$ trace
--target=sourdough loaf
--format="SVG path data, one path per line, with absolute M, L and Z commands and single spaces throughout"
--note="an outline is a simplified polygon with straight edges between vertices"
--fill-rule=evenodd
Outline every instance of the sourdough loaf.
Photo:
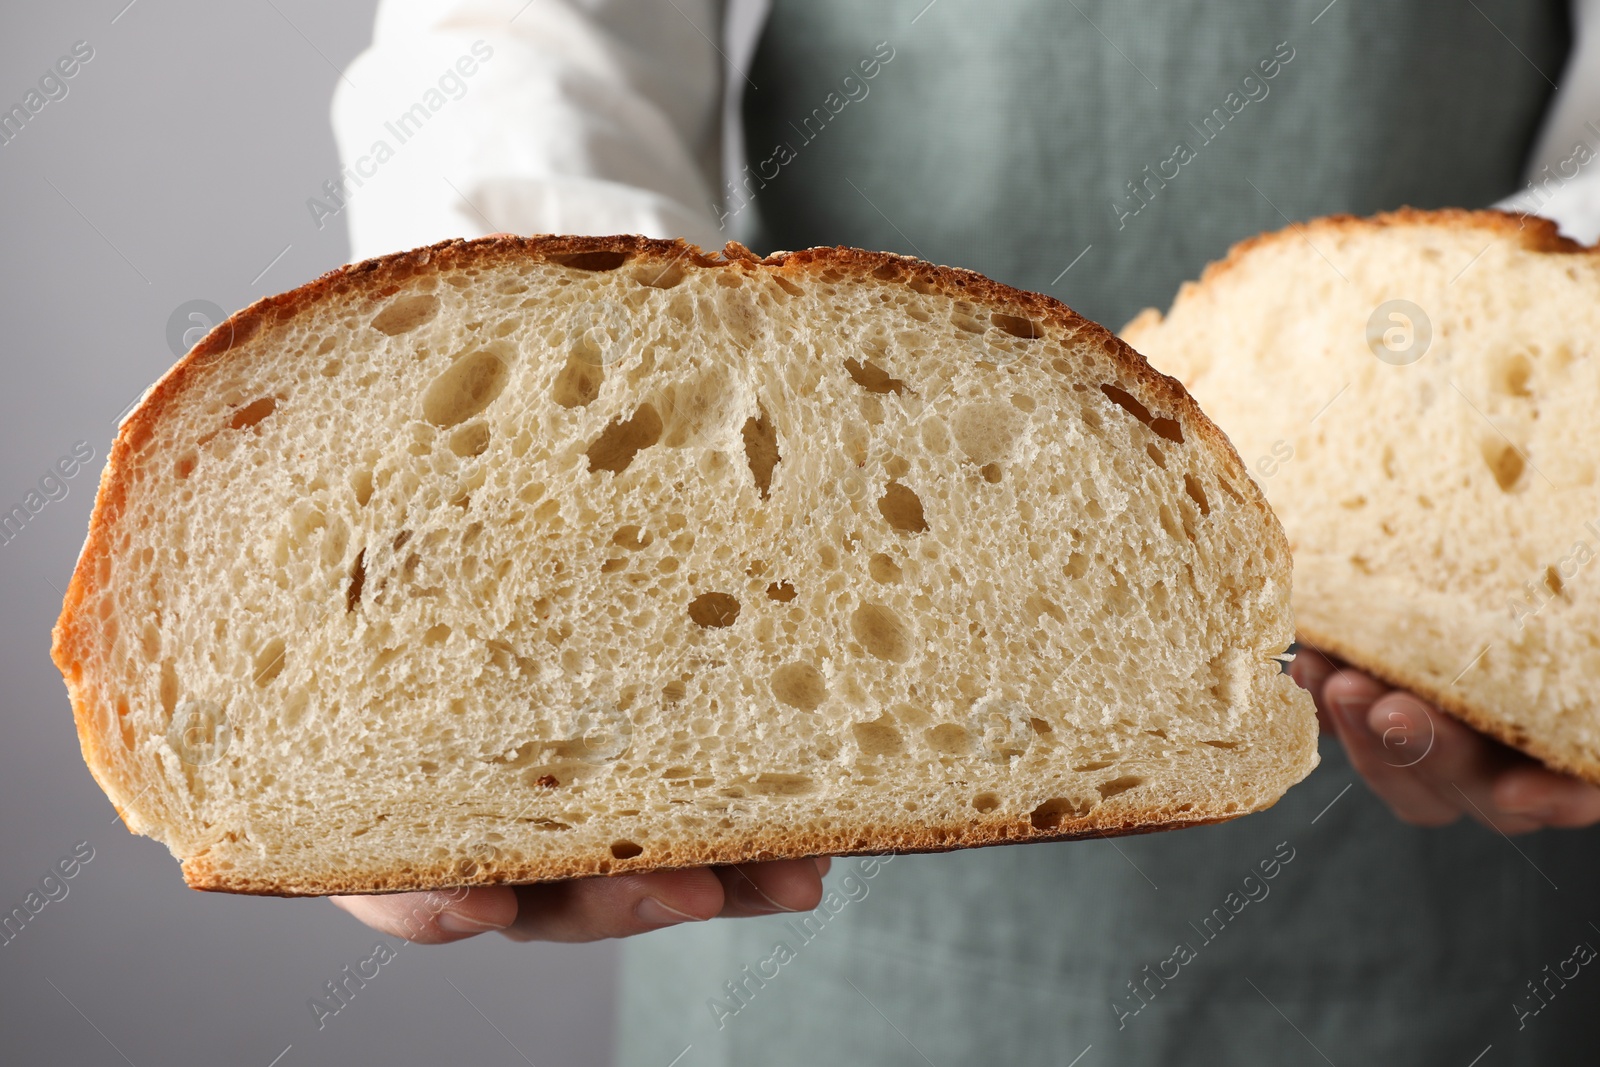
M 1561 769 L 1600 782 L 1600 569 L 1591 562 L 1600 550 L 1600 444 L 1592 425 L 1600 390 L 1600 254 L 1561 238 L 1549 221 L 1491 212 L 1406 211 L 1365 219 L 1333 216 L 1245 242 L 1182 289 L 1168 315 L 1146 310 L 1122 335 L 1161 368 L 1178 376 L 1231 436 L 1283 522 L 1293 547 L 1296 618 L 1303 641 L 1421 695 L 1470 724 Z M 1424 740 L 1392 754 L 1397 765 L 1423 758 Z
M 758 259 L 735 244 L 716 257 L 684 244 L 631 237 L 456 240 L 345 268 L 232 316 L 174 366 L 120 428 L 54 639 L 88 764 L 131 828 L 167 843 L 193 887 L 276 894 L 344 893 L 543 879 L 810 854 L 923 850 L 1156 829 L 1225 819 L 1270 805 L 1316 763 L 1314 714 L 1276 659 L 1290 642 L 1289 558 L 1281 530 L 1228 443 L 1183 391 L 1106 331 L 1047 298 L 895 255 L 822 248 Z

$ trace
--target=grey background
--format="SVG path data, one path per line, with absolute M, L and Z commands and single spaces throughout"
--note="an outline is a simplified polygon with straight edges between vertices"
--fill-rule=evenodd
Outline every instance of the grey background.
M 0 371 L 0 512 L 19 502 L 51 465 L 82 439 L 94 449 L 94 460 L 0 554 L 0 913 L 15 907 L 78 842 L 88 841 L 95 857 L 0 953 L 0 1061 L 35 1064 L 269 1064 L 290 1045 L 279 1066 L 343 1063 L 521 1063 L 587 1065 L 609 1061 L 615 946 L 518 945 L 493 936 L 444 947 L 409 946 L 319 1032 L 307 1001 L 344 967 L 369 956 L 378 937 L 324 901 L 237 897 L 188 891 L 164 847 L 126 832 L 82 763 L 63 685 L 48 657 L 49 632 L 86 526 L 95 483 L 120 411 L 174 360 L 166 340 L 168 315 L 188 300 L 207 299 L 229 312 L 342 264 L 349 253 L 342 225 L 316 230 L 304 202 L 339 170 L 327 114 L 338 71 L 369 42 L 374 1 L 250 0 L 235 5 L 163 0 L 100 0 L 75 5 L 9 5 L 0 34 L 0 106 L 10 108 L 75 41 L 87 40 L 96 54 L 0 154 L 5 355 Z

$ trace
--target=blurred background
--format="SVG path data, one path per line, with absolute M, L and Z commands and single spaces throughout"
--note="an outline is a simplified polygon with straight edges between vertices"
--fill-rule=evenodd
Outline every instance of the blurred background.
M 322 900 L 252 898 L 188 891 L 164 846 L 128 834 L 83 764 L 64 687 L 48 656 L 50 630 L 84 533 L 98 476 L 119 415 L 173 360 L 207 306 L 229 312 L 339 266 L 349 255 L 342 219 L 317 228 L 305 202 L 339 171 L 328 106 L 342 68 L 370 42 L 375 0 L 320 4 L 305 0 L 255 0 L 242 4 L 109 0 L 73 5 L 11 5 L 0 40 L 0 109 L 21 103 L 63 56 L 81 60 L 24 125 L 13 119 L 0 146 L 4 279 L 0 308 L 7 334 L 0 380 L 0 513 L 25 503 L 38 513 L 0 549 L 0 722 L 0 914 L 23 905 L 31 892 L 45 905 L 0 951 L 0 1061 L 21 1064 L 236 1064 L 247 1065 L 492 1063 L 603 1064 L 610 1058 L 615 946 L 521 945 L 486 937 L 442 948 L 408 946 L 320 1030 L 307 1000 L 371 953 L 378 936 Z M 51 473 L 76 447 L 94 457 L 69 479 Z M 82 859 L 74 877 L 39 887 L 61 859 Z

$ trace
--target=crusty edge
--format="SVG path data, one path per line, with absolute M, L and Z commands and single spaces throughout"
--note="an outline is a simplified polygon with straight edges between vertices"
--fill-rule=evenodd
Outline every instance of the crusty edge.
M 1172 306 L 1184 300 L 1192 290 L 1206 286 L 1234 269 L 1255 252 L 1287 241 L 1313 241 L 1318 237 L 1389 228 L 1416 227 L 1471 229 L 1501 235 L 1519 237 L 1523 250 L 1549 254 L 1580 254 L 1600 255 L 1600 245 L 1586 246 L 1561 234 L 1557 223 L 1541 216 L 1511 213 L 1494 209 L 1419 209 L 1403 207 L 1371 216 L 1340 214 L 1324 216 L 1245 238 L 1231 246 L 1223 257 L 1206 265 L 1198 279 L 1184 282 Z M 1161 324 L 1165 316 L 1159 308 L 1144 308 L 1118 332 L 1136 341 L 1138 332 Z
M 1417 209 L 1408 206 L 1370 216 L 1339 214 L 1329 215 L 1246 238 L 1232 246 L 1226 256 L 1205 267 L 1197 284 L 1203 285 L 1235 267 L 1259 248 L 1290 240 L 1310 240 L 1321 235 L 1333 235 L 1377 229 L 1416 227 L 1471 229 L 1507 236 L 1520 236 L 1522 248 L 1529 251 L 1557 254 L 1596 254 L 1597 248 L 1579 243 L 1563 235 L 1554 221 L 1540 216 L 1512 213 L 1491 209 Z
M 383 871 L 351 872 L 344 878 L 312 879 L 290 883 L 237 877 L 213 867 L 202 855 L 183 861 L 183 874 L 190 888 L 254 895 L 303 896 L 391 893 L 498 884 L 527 884 L 536 882 L 803 857 L 934 853 L 1018 843 L 1041 843 L 1153 833 L 1220 823 L 1272 807 L 1282 794 L 1256 807 L 1233 812 L 1179 811 L 1167 806 L 1109 816 L 1072 819 L 1063 830 L 1035 830 L 1026 816 L 999 824 L 924 826 L 909 823 L 864 834 L 763 830 L 714 845 L 689 845 L 666 849 L 665 858 L 605 859 L 584 857 L 502 866 L 479 874 L 465 875 L 457 862 L 434 863 L 404 878 Z
M 96 568 L 109 554 L 115 527 L 125 505 L 133 462 L 169 406 L 187 388 L 197 371 L 225 357 L 262 329 L 294 317 L 327 298 L 359 288 L 381 296 L 397 291 L 403 282 L 426 273 L 533 258 L 545 261 L 604 252 L 693 267 L 821 273 L 832 269 L 885 281 L 926 283 L 951 299 L 965 300 L 1035 319 L 1076 341 L 1096 343 L 1146 396 L 1170 408 L 1156 414 L 1177 419 L 1183 431 L 1203 440 L 1259 514 L 1268 534 L 1279 542 L 1282 560 L 1289 559 L 1287 536 L 1226 435 L 1203 412 L 1177 379 L 1160 373 L 1122 339 L 1050 297 L 1009 287 L 970 270 L 932 264 L 910 257 L 843 247 L 821 247 L 760 257 L 735 241 L 713 255 L 688 242 L 627 235 L 588 237 L 539 235 L 457 239 L 340 267 L 294 290 L 259 300 L 221 322 L 160 378 L 120 427 L 101 477 L 87 538 L 65 594 L 61 614 L 54 628 L 51 655 L 66 680 L 85 762 L 114 803 L 123 790 L 102 750 L 113 740 L 101 735 L 101 709 L 91 706 L 80 678 L 85 648 L 96 641 L 96 625 L 84 606 L 98 598 Z M 733 862 L 753 856 L 935 851 L 1012 842 L 1140 833 L 1232 818 L 1247 812 L 1181 813 L 1160 807 L 1074 821 L 1062 832 L 1036 831 L 1028 823 L 882 831 L 872 841 L 849 835 L 798 838 L 768 831 L 746 841 L 642 862 L 614 861 L 606 872 L 580 862 L 543 863 L 494 874 L 493 882 L 527 881 L 697 864 Z M 184 861 L 185 879 L 196 888 L 279 895 L 396 891 L 418 885 L 386 884 L 382 875 L 304 886 L 261 883 L 226 877 L 197 855 Z M 446 865 L 439 868 L 440 885 L 461 884 L 460 872 Z M 1307 765 L 1284 789 L 1310 771 Z

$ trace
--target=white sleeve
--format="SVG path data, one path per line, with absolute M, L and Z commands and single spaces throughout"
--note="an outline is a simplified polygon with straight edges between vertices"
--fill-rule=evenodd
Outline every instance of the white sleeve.
M 1600 0 L 1572 0 L 1574 46 L 1524 175 L 1526 186 L 1518 193 L 1494 206 L 1539 215 L 1554 219 L 1568 236 L 1588 244 L 1600 237 Z
M 628 233 L 685 238 L 716 249 L 726 240 L 718 225 L 723 75 L 720 47 L 724 0 L 381 0 L 371 46 L 354 60 L 335 89 L 331 121 L 344 170 L 306 205 L 320 227 L 343 220 L 349 227 L 353 258 L 361 259 L 449 238 L 494 232 L 598 234 Z

